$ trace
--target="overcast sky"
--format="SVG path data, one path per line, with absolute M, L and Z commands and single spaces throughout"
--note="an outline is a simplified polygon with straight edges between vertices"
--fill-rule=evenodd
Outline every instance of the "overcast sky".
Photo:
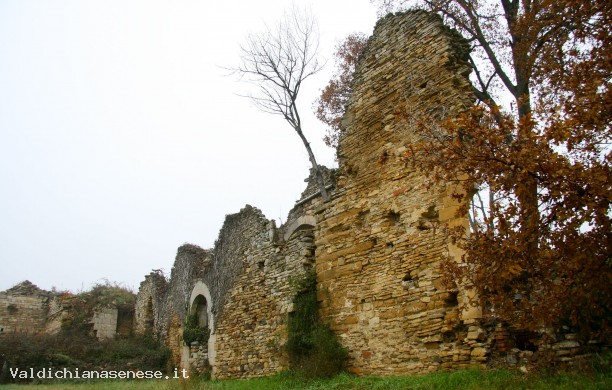
M 79 291 L 105 279 L 137 289 L 145 274 L 160 267 L 169 273 L 179 246 L 187 242 L 207 248 L 212 247 L 226 215 L 237 212 L 247 203 L 261 209 L 267 217 L 282 223 L 303 189 L 310 164 L 300 140 L 280 118 L 261 113 L 247 100 L 236 95 L 247 88 L 221 68 L 238 63 L 238 46 L 249 31 L 259 31 L 265 22 L 274 23 L 290 5 L 290 1 L 102 0 L 1 0 L 0 13 L 0 291 L 27 279 L 41 287 Z M 326 70 L 307 84 L 300 97 L 306 130 L 321 164 L 334 165 L 333 151 L 322 144 L 324 128 L 312 115 L 312 103 L 331 74 L 333 47 L 347 34 L 358 31 L 371 34 L 377 15 L 369 0 L 297 0 L 298 6 L 310 5 L 321 30 L 321 55 L 329 60 Z

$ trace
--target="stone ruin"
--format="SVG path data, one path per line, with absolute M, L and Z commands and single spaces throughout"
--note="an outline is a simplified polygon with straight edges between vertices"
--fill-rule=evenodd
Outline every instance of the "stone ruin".
M 227 217 L 214 247 L 208 251 L 189 244 L 180 247 L 168 281 L 158 273 L 149 274 L 139 288 L 134 325 L 139 332 L 151 331 L 163 338 L 171 349 L 174 360 L 187 368 L 211 367 L 215 379 L 272 375 L 288 367 L 288 362 L 283 347 L 287 339 L 287 321 L 293 310 L 290 280 L 314 268 L 318 281 L 317 292 L 322 320 L 329 323 L 343 345 L 350 350 L 349 370 L 359 374 L 393 375 L 485 364 L 492 342 L 479 324 L 480 310 L 464 305 L 468 291 L 447 291 L 437 266 L 448 255 L 460 260 L 461 254 L 436 227 L 439 223 L 466 224 L 468 219 L 454 216 L 459 205 L 451 197 L 451 187 L 425 188 L 423 176 L 409 169 L 401 158 L 411 137 L 409 126 L 396 115 L 398 105 L 410 101 L 409 112 L 443 109 L 449 114 L 461 112 L 473 104 L 465 46 L 455 33 L 443 25 L 440 18 L 421 10 L 388 16 L 379 21 L 356 70 L 353 93 L 344 117 L 345 130 L 338 150 L 339 168 L 326 174 L 334 185 L 330 202 L 322 202 L 311 176 L 308 187 L 280 228 L 250 205 Z M 211 331 L 207 345 L 184 345 L 181 335 L 187 314 L 198 312 Z
M 46 332 L 49 328 L 53 329 L 53 325 L 47 326 L 48 322 L 49 302 L 53 296 L 49 292 L 42 290 L 27 280 L 7 290 L 0 293 L 0 334 L 13 333 L 27 333 L 25 332 L 37 333 Z
M 421 10 L 387 16 L 379 21 L 356 70 L 352 96 L 346 110 L 338 153 L 339 169 L 325 170 L 328 182 L 334 183 L 330 202 L 322 202 L 311 174 L 305 191 L 282 226 L 277 226 L 257 209 L 248 205 L 237 213 L 227 216 L 212 250 L 188 244 L 179 247 L 169 280 L 159 270 L 147 275 L 140 286 L 134 311 L 133 328 L 135 333 L 156 335 L 170 348 L 175 365 L 195 371 L 211 370 L 215 378 L 241 378 L 271 375 L 289 367 L 285 350 L 288 317 L 293 313 L 291 280 L 314 268 L 317 278 L 317 294 L 321 315 L 349 351 L 349 369 L 357 374 L 400 375 L 486 364 L 494 352 L 513 352 L 507 362 L 516 364 L 516 357 L 528 357 L 530 350 L 517 353 L 506 329 L 484 329 L 481 310 L 466 304 L 471 293 L 469 289 L 446 290 L 438 266 L 448 255 L 460 262 L 461 254 L 436 227 L 445 222 L 453 226 L 467 224 L 467 218 L 456 218 L 457 207 L 450 186 L 426 187 L 422 175 L 409 169 L 402 158 L 411 137 L 410 124 L 396 115 L 398 107 L 404 105 L 409 114 L 424 112 L 458 113 L 474 104 L 464 42 L 436 16 Z M 27 319 L 32 330 L 43 331 L 53 329 L 52 300 L 47 293 L 24 285 L 29 292 L 18 299 L 20 319 L 7 311 L 7 294 L 20 295 L 19 291 L 0 292 L 0 325 L 19 332 L 20 321 Z M 211 330 L 207 343 L 186 345 L 182 336 L 187 316 L 196 313 L 199 324 Z M 579 349 L 570 334 L 556 346 L 559 357 L 569 357 Z M 115 314 L 100 312 L 100 335 L 112 337 Z
M 43 290 L 27 280 L 7 290 L 0 292 L 0 336 L 8 334 L 35 334 L 40 333 L 57 334 L 65 322 L 75 315 L 79 309 L 74 305 L 79 298 L 72 294 L 59 293 Z M 88 321 L 89 333 L 100 340 L 112 338 L 116 335 L 127 335 L 132 333 L 133 323 L 134 305 L 126 304 L 109 304 L 94 307 Z

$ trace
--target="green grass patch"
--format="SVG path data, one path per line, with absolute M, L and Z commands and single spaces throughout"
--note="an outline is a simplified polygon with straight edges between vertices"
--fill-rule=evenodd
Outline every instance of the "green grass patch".
M 27 337 L 0 337 L 0 383 L 27 383 L 33 380 L 19 378 L 13 379 L 10 373 L 10 369 L 32 370 L 37 372 L 51 368 L 55 371 L 65 369 L 74 373 L 77 368 L 81 371 L 122 371 L 128 369 L 158 371 L 166 372 L 170 352 L 156 340 L 146 337 L 133 337 L 117 338 L 101 341 L 91 337 L 81 334 L 72 335 L 62 332 L 57 335 L 34 335 Z M 34 378 L 33 382 L 47 382 L 50 380 Z M 6 368 L 2 368 L 6 361 Z
M 146 390 L 188 389 L 217 390 L 283 390 L 287 389 L 306 390 L 441 390 L 453 389 L 486 390 L 504 389 L 547 390 L 551 389 L 568 390 L 584 389 L 589 390 L 607 390 L 612 388 L 612 376 L 606 372 L 593 373 L 588 375 L 569 372 L 556 374 L 536 373 L 525 375 L 515 371 L 503 370 L 482 371 L 476 370 L 462 370 L 453 372 L 441 372 L 418 376 L 388 377 L 356 377 L 344 373 L 329 379 L 307 379 L 285 373 L 271 377 L 242 380 L 209 381 L 197 380 L 175 380 L 123 381 L 119 380 L 102 382 L 74 384 L 66 383 L 47 385 L 7 385 L 2 389 L 26 390 L 95 389 L 108 390 L 123 389 Z

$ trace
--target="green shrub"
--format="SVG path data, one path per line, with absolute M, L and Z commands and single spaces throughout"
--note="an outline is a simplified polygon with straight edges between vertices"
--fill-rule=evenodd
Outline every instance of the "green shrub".
M 201 344 L 206 344 L 209 338 L 210 332 L 209 328 L 205 326 L 203 327 L 199 326 L 198 323 L 197 314 L 187 316 L 185 325 L 183 333 L 183 339 L 186 344 L 189 345 L 194 342 L 197 342 Z
M 125 370 L 132 369 L 160 371 L 165 371 L 170 354 L 168 350 L 156 341 L 148 337 L 132 337 L 111 339 L 102 341 L 81 334 L 71 335 L 61 333 L 57 335 L 20 335 L 16 337 L 0 337 L 0 354 L 10 368 L 31 368 L 35 371 L 50 368 L 60 370 L 64 368 L 71 370 L 78 368 L 82 370 Z M 4 375 L 3 380 L 12 380 L 11 376 Z
M 104 280 L 104 283 L 98 283 L 95 285 L 87 292 L 79 294 L 87 301 L 93 302 L 95 305 L 104 306 L 122 304 L 135 304 L 136 300 L 136 294 L 129 288 L 121 284 Z
M 104 283 L 99 283 L 93 286 L 90 290 L 82 292 L 76 295 L 66 292 L 57 295 L 66 312 L 68 314 L 62 323 L 62 330 L 69 334 L 92 334 L 92 328 L 91 319 L 97 309 L 103 307 L 115 307 L 118 305 L 134 305 L 136 298 L 136 294 L 128 288 L 116 283 L 105 280 Z
M 328 325 L 320 323 L 318 316 L 318 305 L 316 293 L 316 274 L 312 271 L 294 283 L 296 293 L 293 301 L 294 307 L 294 312 L 290 314 L 288 325 L 288 336 L 287 347 L 291 369 L 299 375 L 311 378 L 320 377 L 331 377 L 341 372 L 345 369 L 349 351 L 341 345 Z
M 317 313 L 318 307 L 316 299 L 316 291 L 310 290 L 298 292 L 293 300 L 294 306 L 294 312 L 290 314 L 288 326 L 288 339 L 287 346 L 291 357 L 296 358 L 300 358 L 309 355 L 314 347 L 313 341 L 311 336 L 316 328 L 318 317 Z

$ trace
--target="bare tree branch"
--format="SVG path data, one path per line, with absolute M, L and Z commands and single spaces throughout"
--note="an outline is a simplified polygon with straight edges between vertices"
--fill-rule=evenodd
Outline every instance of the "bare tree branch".
M 286 13 L 283 18 L 274 29 L 267 26 L 261 33 L 248 35 L 244 45 L 240 46 L 241 62 L 239 66 L 230 69 L 242 79 L 257 86 L 259 91 L 258 95 L 247 95 L 260 110 L 264 112 L 282 116 L 298 135 L 302 141 L 308 153 L 322 197 L 327 201 L 329 198 L 323 176 L 309 143 L 303 133 L 301 119 L 297 105 L 298 94 L 304 81 L 317 73 L 322 69 L 323 65 L 318 59 L 318 34 L 316 22 L 309 12 L 301 12 L 294 8 L 291 13 Z

